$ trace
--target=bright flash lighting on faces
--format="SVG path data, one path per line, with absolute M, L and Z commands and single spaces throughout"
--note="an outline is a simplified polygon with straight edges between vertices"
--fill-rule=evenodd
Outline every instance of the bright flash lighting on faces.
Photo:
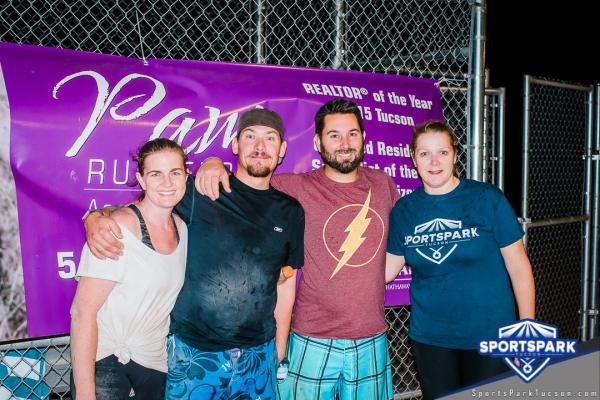
M 284 156 L 286 147 L 278 132 L 270 127 L 259 125 L 246 127 L 240 134 L 238 138 L 233 141 L 232 147 L 234 154 L 238 154 L 239 163 L 239 167 L 253 177 L 266 177 L 276 169 L 279 158 Z
M 444 132 L 427 132 L 420 135 L 417 140 L 413 161 L 422 180 L 426 192 L 432 194 L 443 194 L 449 192 L 456 185 L 458 181 L 454 174 L 454 166 L 457 156 L 454 151 L 452 145 L 449 135 Z
M 164 150 L 149 155 L 145 158 L 143 176 L 136 172 L 136 177 L 140 185 L 145 192 L 145 197 L 156 205 L 168 207 L 172 207 L 182 199 L 185 192 L 188 173 L 185 167 L 183 158 L 178 152 L 170 150 Z

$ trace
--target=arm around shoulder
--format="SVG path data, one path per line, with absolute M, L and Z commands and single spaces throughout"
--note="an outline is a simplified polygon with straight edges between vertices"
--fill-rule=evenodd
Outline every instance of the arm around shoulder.
M 194 182 L 196 190 L 201 194 L 208 197 L 212 200 L 218 199 L 219 195 L 219 183 L 223 184 L 223 189 L 227 192 L 231 192 L 229 180 L 229 173 L 222 160 L 216 157 L 210 157 L 205 159 L 196 174 Z
M 118 210 L 118 208 L 111 207 L 110 209 L 102 209 L 102 212 L 98 212 L 90 213 L 84 221 L 84 225 L 86 233 L 86 241 L 93 255 L 100 259 L 104 259 L 108 258 L 116 260 L 122 254 L 123 246 L 119 239 L 122 239 L 122 233 L 119 226 L 112 216 L 111 210 Z

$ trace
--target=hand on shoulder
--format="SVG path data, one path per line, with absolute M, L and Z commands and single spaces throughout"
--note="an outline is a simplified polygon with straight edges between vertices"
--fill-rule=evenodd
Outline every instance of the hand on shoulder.
M 132 233 L 138 237 L 140 230 L 139 220 L 133 211 L 128 207 L 122 207 L 111 213 L 111 218 L 113 218 L 115 222 L 124 227 Z

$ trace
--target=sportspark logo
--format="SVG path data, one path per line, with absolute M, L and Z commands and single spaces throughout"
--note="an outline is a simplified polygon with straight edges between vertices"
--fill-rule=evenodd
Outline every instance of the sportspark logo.
M 521 379 L 528 383 L 536 377 L 546 366 L 552 357 L 559 357 L 576 354 L 576 339 L 558 339 L 558 327 L 552 325 L 541 323 L 534 320 L 526 319 L 517 323 L 499 328 L 499 340 L 486 340 L 480 342 L 479 354 L 497 357 L 502 357 L 509 367 L 513 369 Z
M 454 251 L 458 247 L 458 243 L 467 241 L 479 236 L 476 227 L 463 229 L 461 221 L 438 218 L 419 225 L 415 227 L 413 236 L 405 236 L 405 247 L 416 247 L 416 252 L 426 259 L 439 265 L 447 259 Z

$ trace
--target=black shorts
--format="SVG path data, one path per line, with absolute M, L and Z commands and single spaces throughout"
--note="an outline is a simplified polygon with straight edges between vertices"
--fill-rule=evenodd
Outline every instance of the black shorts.
M 131 390 L 135 390 L 135 399 L 163 400 L 165 395 L 166 373 L 144 367 L 130 360 L 126 365 L 119 362 L 116 356 L 112 355 L 95 363 L 95 374 L 96 392 L 97 400 L 128 400 Z M 71 397 L 76 400 L 76 390 L 72 373 L 71 374 Z
M 424 400 L 437 398 L 447 393 L 459 390 L 461 388 L 477 383 L 508 371 L 508 367 L 502 359 L 478 354 L 477 349 L 470 350 L 452 349 L 425 344 L 411 340 L 411 351 L 413 355 Z

